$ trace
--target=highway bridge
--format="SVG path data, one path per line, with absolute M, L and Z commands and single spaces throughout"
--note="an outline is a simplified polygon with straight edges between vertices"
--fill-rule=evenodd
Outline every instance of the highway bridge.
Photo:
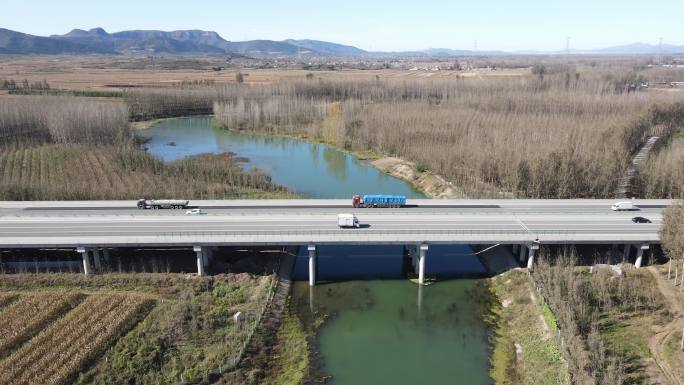
M 611 211 L 612 200 L 408 200 L 404 208 L 352 208 L 349 200 L 250 200 L 190 201 L 191 207 L 203 208 L 204 215 L 186 215 L 184 210 L 138 210 L 134 201 L 0 202 L 0 248 L 74 248 L 83 254 L 84 271 L 89 274 L 91 258 L 98 265 L 101 254 L 114 247 L 192 247 L 197 253 L 199 275 L 203 273 L 206 258 L 212 248 L 219 246 L 254 245 L 309 245 L 311 283 L 315 282 L 315 244 L 388 244 L 419 245 L 415 263 L 422 279 L 424 259 L 430 244 L 498 244 L 513 245 L 514 251 L 532 267 L 535 251 L 542 244 L 621 244 L 626 255 L 636 246 L 637 265 L 641 265 L 641 255 L 649 246 L 660 242 L 658 232 L 662 218 L 662 210 L 671 202 L 667 200 L 634 200 L 635 211 Z M 363 226 L 357 229 L 342 229 L 337 226 L 338 213 L 355 213 Z M 647 217 L 652 223 L 633 223 L 634 216 Z

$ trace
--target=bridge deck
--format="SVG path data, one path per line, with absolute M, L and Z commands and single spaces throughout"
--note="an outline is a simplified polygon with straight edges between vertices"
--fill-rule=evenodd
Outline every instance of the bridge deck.
M 232 245 L 329 243 L 374 244 L 386 243 L 405 244 L 422 242 L 480 244 L 505 243 L 529 243 L 537 239 L 542 243 L 659 243 L 659 230 L 663 209 L 671 202 L 666 200 L 635 200 L 638 211 L 614 212 L 609 207 L 615 200 L 410 200 L 406 209 L 351 209 L 349 200 L 297 200 L 281 201 L 257 200 L 251 201 L 193 201 L 190 205 L 204 208 L 207 215 L 185 215 L 184 210 L 137 210 L 134 201 L 48 202 L 0 202 L 0 247 L 151 246 Z M 343 212 L 356 214 L 365 226 L 359 229 L 341 229 L 337 227 L 336 215 Z M 637 215 L 652 219 L 651 224 L 635 224 L 630 219 Z

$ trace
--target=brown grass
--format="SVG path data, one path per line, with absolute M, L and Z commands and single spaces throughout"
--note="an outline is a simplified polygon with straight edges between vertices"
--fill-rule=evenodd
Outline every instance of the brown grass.
M 223 198 L 285 196 L 286 191 L 270 183 L 270 177 L 259 173 L 243 172 L 238 164 L 230 154 L 213 155 L 209 154 L 193 157 L 167 164 L 132 146 L 118 145 L 104 145 L 96 147 L 78 144 L 70 145 L 44 144 L 28 145 L 17 144 L 0 147 L 0 200 L 46 200 L 135 199 L 141 197 L 175 197 L 215 199 Z
M 9 306 L 0 315 L 0 358 L 7 353 L 13 348 L 32 337 L 33 334 L 50 322 L 75 306 L 80 302 L 83 296 L 79 294 L 72 293 L 68 294 L 41 294 L 24 296 Z
M 149 301 L 137 296 L 113 294 L 109 295 L 94 295 L 89 297 L 79 306 L 41 332 L 16 352 L 0 363 L 0 383 L 21 385 L 38 384 L 66 384 L 90 360 L 113 339 L 132 326 L 143 309 L 149 305 Z
M 682 127 L 677 117 L 684 104 L 677 105 L 677 109 L 649 110 L 655 104 L 667 105 L 681 99 L 669 95 L 623 92 L 622 82 L 629 74 L 607 78 L 600 74 L 570 76 L 560 73 L 543 78 L 433 81 L 379 81 L 343 80 L 293 82 L 258 88 L 224 87 L 214 108 L 218 121 L 227 128 L 256 130 L 274 133 L 305 134 L 313 139 L 328 141 L 342 148 L 358 151 L 373 151 L 403 158 L 444 176 L 472 196 L 482 196 L 481 183 L 491 185 L 492 189 L 532 198 L 610 197 L 624 172 L 631 156 L 652 132 L 667 135 Z M 329 108 L 325 119 L 320 119 L 321 103 L 343 101 L 342 118 L 334 125 L 327 124 L 333 108 Z

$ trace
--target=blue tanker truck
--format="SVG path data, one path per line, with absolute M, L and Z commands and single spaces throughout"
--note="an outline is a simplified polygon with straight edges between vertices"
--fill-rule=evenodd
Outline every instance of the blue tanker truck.
M 390 207 L 395 208 L 402 207 L 406 205 L 406 197 L 398 195 L 354 195 L 352 199 L 352 206 L 355 208 L 359 208 L 364 207 L 368 208 L 373 207 Z

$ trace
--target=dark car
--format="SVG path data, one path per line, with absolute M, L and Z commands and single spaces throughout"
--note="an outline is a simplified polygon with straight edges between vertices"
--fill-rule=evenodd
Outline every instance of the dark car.
M 650 222 L 652 221 L 647 218 L 639 216 L 632 218 L 632 222 L 637 223 L 652 223 Z

